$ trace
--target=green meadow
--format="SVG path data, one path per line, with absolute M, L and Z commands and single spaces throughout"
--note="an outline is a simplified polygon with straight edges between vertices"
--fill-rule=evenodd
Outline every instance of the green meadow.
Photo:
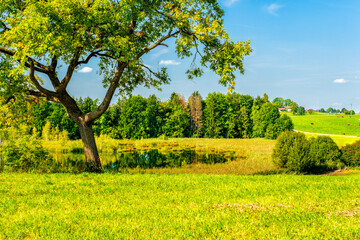
M 116 140 L 101 135 L 97 140 L 100 152 L 106 153 L 118 147 L 125 151 L 136 149 L 158 149 L 162 151 L 178 150 L 182 148 L 221 153 L 233 152 L 238 160 L 215 164 L 197 164 L 173 168 L 145 169 L 126 169 L 119 173 L 112 174 L 108 173 L 96 174 L 87 173 L 77 174 L 50 174 L 0 173 L 0 239 L 242 239 L 358 239 L 360 230 L 360 170 L 349 169 L 323 175 L 301 175 L 283 174 L 272 164 L 271 153 L 276 141 L 263 139 L 168 139 Z M 351 118 L 319 115 L 293 118 L 296 130 L 320 132 L 313 130 L 325 119 L 332 121 L 356 120 L 359 116 Z M 67 143 L 44 142 L 47 149 L 81 149 L 81 141 L 72 141 Z M 344 135 L 331 136 L 340 147 L 353 142 L 360 138 Z M 302 128 L 301 121 L 305 127 L 307 121 L 313 122 L 312 128 Z M 323 134 L 333 134 L 323 126 Z M 306 133 L 309 137 L 317 135 L 313 133 Z
M 290 114 L 290 116 L 294 124 L 296 130 L 315 133 L 330 134 L 338 135 L 353 136 L 360 137 L 360 114 L 353 115 L 333 114 L 320 114 L 299 116 L 295 116 Z
M 331 176 L 272 175 L 268 176 L 220 175 L 177 174 L 172 175 L 162 174 L 81 174 L 77 175 L 65 174 L 38 175 L 32 174 L 0 174 L 0 239 L 215 239 L 331 239 L 355 239 L 359 237 L 360 227 L 359 213 L 360 209 L 360 175 Z

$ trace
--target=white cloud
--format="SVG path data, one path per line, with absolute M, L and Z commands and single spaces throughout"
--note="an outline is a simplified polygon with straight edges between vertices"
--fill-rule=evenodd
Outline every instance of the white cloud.
M 179 65 L 182 63 L 178 62 L 174 61 L 176 60 L 161 60 L 159 63 L 159 65 Z
M 271 4 L 270 5 L 266 7 L 267 12 L 272 15 L 277 15 L 277 11 L 285 6 L 277 4 L 275 3 L 273 3 Z
M 83 68 L 77 72 L 81 73 L 88 73 L 92 72 L 93 69 L 89 67 L 85 67 Z
M 163 49 L 162 49 L 155 53 L 153 53 L 151 57 L 154 59 L 154 58 L 158 58 L 160 56 L 169 52 L 169 49 L 165 48 Z
M 238 0 L 225 0 L 224 3 L 225 6 L 229 7 L 234 4 L 234 3 L 240 1 Z
M 336 79 L 332 82 L 339 84 L 341 84 L 349 82 L 348 80 L 342 79 Z

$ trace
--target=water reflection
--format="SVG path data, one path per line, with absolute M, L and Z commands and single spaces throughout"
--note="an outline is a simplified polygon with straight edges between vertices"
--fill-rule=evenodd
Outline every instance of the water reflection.
M 139 168 L 143 169 L 158 168 L 164 168 L 169 167 L 171 168 L 184 166 L 190 164 L 203 163 L 208 164 L 223 163 L 234 160 L 233 154 L 228 155 L 213 153 L 199 153 L 193 150 L 183 150 L 162 152 L 157 149 L 152 149 L 154 150 L 124 152 L 104 153 L 100 154 L 100 157 L 104 171 L 111 172 L 116 172 L 126 168 L 130 169 Z M 63 166 L 72 168 L 77 167 L 84 168 L 84 154 L 64 153 L 58 153 L 53 155 L 55 161 Z
M 155 168 L 176 167 L 180 167 L 188 164 L 201 163 L 211 164 L 218 163 L 223 163 L 229 160 L 234 160 L 230 157 L 226 158 L 224 155 L 212 153 L 204 154 L 206 153 L 197 153 L 193 150 L 185 150 L 170 152 L 161 152 L 156 149 L 145 151 L 121 152 L 112 156 L 115 157 L 115 161 L 108 162 L 102 166 L 105 171 L 118 171 L 119 169 L 130 168 L 140 168 L 144 169 Z M 105 163 L 107 159 L 103 157 L 102 159 Z

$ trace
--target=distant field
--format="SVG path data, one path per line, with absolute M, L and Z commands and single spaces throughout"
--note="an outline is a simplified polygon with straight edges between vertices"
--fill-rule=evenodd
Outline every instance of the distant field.
M 182 174 L 178 175 L 138 174 L 81 174 L 77 175 L 65 174 L 0 174 L 0 239 L 358 239 L 360 230 L 360 175 L 338 176 L 305 176 L 283 175 L 259 176 L 214 175 Z
M 348 115 L 337 115 L 321 114 L 312 115 L 298 116 L 289 115 L 293 121 L 296 130 L 315 133 L 331 134 L 349 136 L 355 136 L 360 137 L 360 125 L 359 127 L 360 119 L 360 114 L 350 116 Z

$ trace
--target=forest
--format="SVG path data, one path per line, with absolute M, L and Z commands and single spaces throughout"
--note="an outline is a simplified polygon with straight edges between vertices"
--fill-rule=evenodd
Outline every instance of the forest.
M 267 96 L 253 98 L 252 96 L 235 93 L 224 94 L 215 92 L 209 94 L 204 100 L 198 92 L 194 92 L 187 100 L 181 94 L 173 93 L 168 101 L 162 101 L 153 94 L 147 98 L 138 95 L 120 99 L 114 104 L 98 119 L 94 121 L 93 128 L 95 135 L 104 134 L 116 139 L 135 139 L 165 137 L 247 138 L 263 137 L 274 140 L 282 131 L 293 129 L 293 123 L 287 115 L 280 115 L 277 107 L 269 101 Z M 51 131 L 56 135 L 61 132 L 68 135 L 69 139 L 80 139 L 79 127 L 68 117 L 65 109 L 62 105 L 42 99 L 33 101 L 26 101 L 21 108 L 18 103 L 12 100 L 7 104 L 7 108 L 3 108 L 0 128 L 4 130 L 9 127 L 8 124 L 14 121 L 22 122 L 30 134 L 43 135 Z M 99 101 L 88 97 L 75 99 L 84 113 L 92 111 L 98 107 Z M 11 113 L 16 110 L 16 114 Z

